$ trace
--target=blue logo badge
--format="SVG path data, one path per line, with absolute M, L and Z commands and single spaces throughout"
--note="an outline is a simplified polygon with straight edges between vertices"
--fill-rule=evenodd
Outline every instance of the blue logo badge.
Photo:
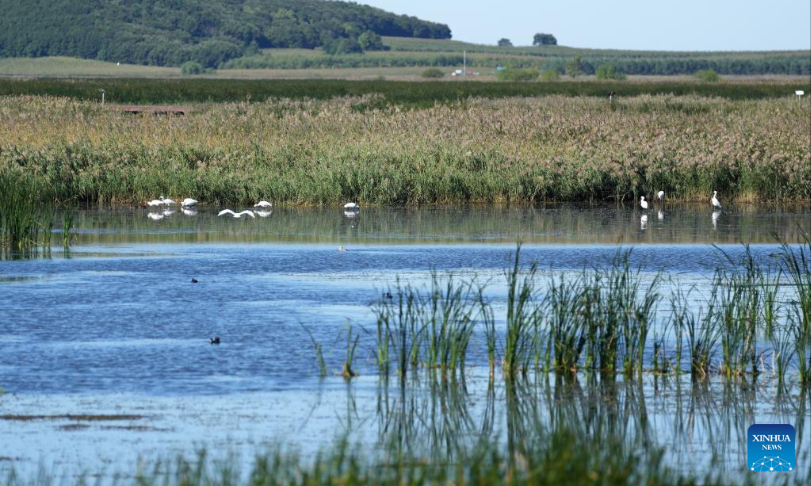
M 748 428 L 748 467 L 750 471 L 756 471 L 775 472 L 782 471 L 786 472 L 795 470 L 795 430 L 792 425 L 784 424 L 754 424 Z

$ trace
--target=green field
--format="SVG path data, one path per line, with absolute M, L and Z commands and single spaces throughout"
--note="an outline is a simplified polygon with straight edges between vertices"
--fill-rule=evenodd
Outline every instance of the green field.
M 173 76 L 180 76 L 179 68 L 150 66 L 130 65 L 91 60 L 55 56 L 42 58 L 0 58 L 0 76 L 7 77 L 64 77 L 69 76 L 80 77 L 84 76 L 101 77 L 144 77 L 149 78 Z
M 536 97 L 553 95 L 606 97 L 613 90 L 619 98 L 646 95 L 689 95 L 735 99 L 793 98 L 796 89 L 811 91 L 811 80 L 800 78 L 782 78 L 775 80 L 747 80 L 728 82 L 702 83 L 692 79 L 673 80 L 613 81 L 592 80 L 545 82 L 489 82 L 405 81 L 310 79 L 294 80 L 280 80 L 189 78 L 176 79 L 106 78 L 81 79 L 26 79 L 0 78 L 0 96 L 33 95 L 68 97 L 83 100 L 100 100 L 100 89 L 105 90 L 108 101 L 115 103 L 138 104 L 156 104 L 261 101 L 280 98 L 305 99 L 327 99 L 345 97 L 374 96 L 359 106 L 358 109 L 382 108 L 394 104 L 413 107 L 430 107 L 437 103 L 453 103 L 470 98 Z M 246 76 L 250 73 L 238 71 Z
M 320 49 L 264 49 L 260 54 L 231 60 L 221 65 L 223 69 L 244 68 L 299 69 L 338 67 L 342 68 L 363 67 L 462 67 L 464 61 L 472 69 L 491 70 L 497 67 L 551 69 L 564 73 L 567 62 L 576 57 L 580 58 L 580 69 L 584 75 L 593 75 L 600 65 L 611 64 L 621 73 L 629 75 L 688 75 L 703 69 L 712 69 L 724 75 L 811 75 L 811 53 L 807 51 L 689 52 L 612 50 L 608 49 L 588 49 L 559 46 L 529 47 L 503 47 L 482 45 L 450 40 L 384 37 L 384 43 L 390 51 L 370 51 L 362 54 L 328 55 Z
M 563 74 L 569 61 L 578 57 L 581 76 L 592 77 L 601 65 L 611 65 L 620 73 L 631 76 L 688 76 L 700 70 L 711 69 L 724 76 L 800 76 L 806 79 L 811 75 L 811 51 L 710 52 L 637 51 L 575 48 L 562 46 L 528 47 L 499 47 L 448 40 L 384 37 L 384 43 L 391 49 L 387 51 L 369 51 L 358 54 L 329 55 L 321 49 L 285 48 L 263 49 L 257 54 L 231 59 L 220 64 L 214 77 L 231 78 L 323 78 L 416 77 L 427 67 L 439 67 L 448 74 L 465 66 L 487 79 L 492 79 L 497 67 L 512 69 L 529 68 L 542 70 L 551 69 Z M 172 77 L 180 75 L 178 68 L 128 65 L 62 57 L 0 59 L 0 76 L 45 77 L 91 76 L 102 77 Z

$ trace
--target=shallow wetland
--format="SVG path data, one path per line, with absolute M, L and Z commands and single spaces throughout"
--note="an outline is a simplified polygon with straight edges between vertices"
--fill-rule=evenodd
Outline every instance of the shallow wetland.
M 471 455 L 488 440 L 505 451 L 506 471 L 562 432 L 588 444 L 621 444 L 628 455 L 640 454 L 648 469 L 661 452 L 661 465 L 678 474 L 737 484 L 754 480 L 744 469 L 746 428 L 753 423 L 791 423 L 797 431 L 797 468 L 792 476 L 770 476 L 770 481 L 803 484 L 810 478 L 809 391 L 801 385 L 796 351 L 781 378 L 775 340 L 758 327 L 755 347 L 726 352 L 726 330 L 715 340 L 706 369 L 691 373 L 690 342 L 685 336 L 681 371 L 674 360 L 677 338 L 672 301 L 681 295 L 683 309 L 700 316 L 727 301 L 713 292 L 724 261 L 745 261 L 748 255 L 765 268 L 764 279 L 776 278 L 782 250 L 809 251 L 802 232 L 808 230 L 808 206 L 762 207 L 739 205 L 715 214 L 704 205 L 662 203 L 645 212 L 626 206 L 363 208 L 355 215 L 336 209 L 277 208 L 255 219 L 217 217 L 215 208 L 150 213 L 145 209 L 87 209 L 74 212 L 71 248 L 54 247 L 47 257 L 5 260 L 0 267 L 0 383 L 0 472 L 33 479 L 43 469 L 69 485 L 83 476 L 100 482 L 154 472 L 155 465 L 181 455 L 192 461 L 200 448 L 239 478 L 255 467 L 255 453 L 295 450 L 305 463 L 343 439 L 351 450 L 452 462 Z M 647 336 L 637 337 L 618 331 L 617 370 L 606 374 L 604 351 L 593 351 L 591 337 L 582 331 L 581 354 L 567 370 L 558 365 L 564 339 L 548 338 L 554 349 L 544 366 L 545 339 L 552 335 L 555 308 L 549 300 L 557 284 L 605 271 L 604 278 L 619 274 L 627 261 L 634 320 L 641 323 L 642 303 L 655 284 L 656 304 L 648 313 Z M 411 291 L 422 303 L 411 322 L 425 322 L 425 327 L 399 335 L 397 311 Z M 533 284 L 525 310 L 508 297 L 517 241 L 522 241 L 516 297 L 529 276 Z M 796 299 L 788 285 L 777 293 L 777 322 L 784 332 L 791 328 Z M 543 303 L 539 325 L 511 345 L 511 314 L 533 323 L 535 305 Z M 453 323 L 444 339 L 428 325 L 431 301 L 454 317 L 431 321 Z M 417 358 L 403 369 L 397 355 L 417 340 Z M 354 349 L 351 381 L 339 376 L 350 348 Z M 452 357 L 467 335 L 461 363 L 447 361 L 432 343 Z M 514 376 L 507 372 L 509 352 L 518 349 Z M 321 347 L 326 375 L 322 378 L 314 342 Z M 490 375 L 492 325 L 496 372 Z M 381 366 L 381 341 L 386 341 L 386 366 Z M 454 291 L 469 289 L 454 305 Z M 393 326 L 381 334 L 381 317 Z M 215 334 L 222 344 L 208 344 Z

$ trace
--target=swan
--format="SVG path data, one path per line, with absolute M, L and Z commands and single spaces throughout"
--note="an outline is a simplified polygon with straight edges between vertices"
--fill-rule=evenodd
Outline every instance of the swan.
M 640 203 L 640 207 L 641 205 L 642 209 L 648 209 L 648 203 L 649 202 L 645 201 L 645 196 L 641 196 Z
M 163 204 L 163 201 L 158 199 L 154 199 L 152 200 L 147 202 L 147 205 L 151 207 L 159 206 Z
M 357 203 L 351 202 L 344 205 L 344 209 L 347 211 L 359 211 L 360 207 Z
M 657 197 L 659 201 L 663 200 L 665 194 L 663 190 L 662 192 L 661 190 L 657 193 Z
M 268 208 L 272 207 L 272 204 L 270 202 L 263 200 L 254 205 L 254 208 Z
M 711 203 L 714 208 L 721 209 L 722 207 L 721 203 L 720 202 L 717 198 L 717 191 L 714 191 L 711 199 Z
M 169 206 L 174 205 L 177 203 L 175 201 L 169 198 L 166 198 L 165 200 L 164 196 L 160 196 L 160 199 L 162 203 Z
M 247 215 L 253 218 L 255 218 L 255 216 L 253 212 L 249 210 L 245 210 L 241 212 L 237 213 L 229 209 L 226 209 L 219 212 L 217 216 L 221 216 L 226 214 L 230 214 L 235 218 L 239 218 L 243 215 Z
M 198 203 L 198 201 L 194 199 L 190 198 L 185 198 L 181 203 L 181 207 L 187 207 L 196 206 Z

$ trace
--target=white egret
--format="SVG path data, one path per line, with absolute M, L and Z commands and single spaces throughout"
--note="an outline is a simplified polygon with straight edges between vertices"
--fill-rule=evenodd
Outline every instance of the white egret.
M 255 207 L 253 208 L 268 208 L 272 207 L 272 203 L 269 202 L 264 200 L 262 200 L 253 206 Z
M 347 211 L 359 211 L 360 207 L 357 203 L 351 202 L 344 205 L 344 209 Z
M 164 196 L 160 196 L 161 203 L 170 206 L 174 205 L 177 203 L 175 201 L 169 198 L 164 198 Z
M 649 202 L 645 201 L 645 196 L 641 196 L 640 203 L 641 208 L 647 210 L 648 208 L 648 203 Z
M 663 200 L 665 194 L 663 190 L 662 192 L 661 190 L 657 193 L 657 197 L 659 201 Z
M 721 209 L 722 207 L 721 203 L 720 202 L 717 198 L 717 191 L 714 191 L 711 199 L 711 203 L 714 208 Z
M 245 210 L 238 213 L 236 213 L 230 209 L 226 209 L 219 212 L 217 216 L 221 216 L 226 214 L 230 214 L 235 218 L 239 218 L 243 215 L 247 215 L 253 218 L 255 218 L 255 216 L 253 212 L 249 210 Z
M 185 198 L 181 203 L 181 207 L 190 207 L 198 205 L 198 201 L 194 199 L 190 198 Z

